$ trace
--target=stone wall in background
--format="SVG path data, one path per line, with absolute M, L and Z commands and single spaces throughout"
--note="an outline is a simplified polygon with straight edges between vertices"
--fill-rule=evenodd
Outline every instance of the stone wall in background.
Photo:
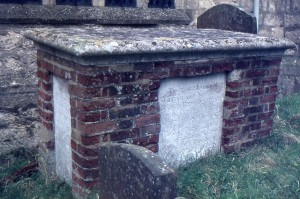
M 264 36 L 282 38 L 287 38 L 296 43 L 299 48 L 300 44 L 300 0 L 260 0 L 259 32 L 258 34 Z M 278 84 L 279 88 L 279 96 L 288 95 L 300 91 L 300 51 L 298 51 L 298 57 L 285 57 L 281 66 L 281 73 Z M 177 4 L 182 7 L 180 8 L 185 8 L 189 9 L 196 8 L 194 15 L 194 19 L 195 19 L 199 16 L 209 8 L 216 5 L 220 3 L 227 3 L 234 4 L 240 7 L 249 12 L 253 13 L 253 4 L 254 0 L 178 0 L 181 2 Z M 196 25 L 196 20 L 193 21 L 192 25 Z
M 38 116 L 36 111 L 37 103 L 37 90 L 35 73 L 36 69 L 36 51 L 32 42 L 26 39 L 21 35 L 21 31 L 29 27 L 26 26 L 20 26 L 0 25 L 0 104 L 0 154 L 10 151 L 19 147 L 33 147 L 37 145 L 35 133 L 36 123 Z

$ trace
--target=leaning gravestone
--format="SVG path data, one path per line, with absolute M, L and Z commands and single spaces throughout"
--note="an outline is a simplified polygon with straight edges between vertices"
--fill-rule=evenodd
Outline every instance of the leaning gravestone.
M 256 17 L 252 14 L 247 12 L 240 8 L 233 5 L 227 4 L 220 4 L 216 6 L 215 6 L 210 9 L 209 9 L 200 16 L 198 17 L 197 22 L 197 28 L 210 29 L 219 29 L 233 31 L 237 32 L 241 32 L 257 34 L 257 32 Z
M 100 198 L 109 199 L 174 199 L 177 195 L 177 178 L 173 169 L 172 169 L 163 162 L 151 151 L 139 146 L 128 144 L 105 143 L 100 145 L 99 152 L 99 171 L 100 177 L 99 182 Z

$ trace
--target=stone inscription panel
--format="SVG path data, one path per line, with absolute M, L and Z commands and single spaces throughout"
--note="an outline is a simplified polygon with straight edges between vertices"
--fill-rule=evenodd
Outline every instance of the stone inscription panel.
M 53 91 L 54 113 L 54 122 L 55 144 L 56 171 L 56 172 L 59 177 L 64 181 L 71 184 L 72 176 L 72 164 L 71 141 L 71 125 L 70 102 L 70 97 L 68 89 L 68 81 L 58 77 L 54 76 L 53 79 Z
M 220 150 L 221 133 L 223 116 L 223 102 L 225 94 L 226 81 L 225 80 L 225 73 L 213 75 L 189 78 L 176 78 L 168 79 L 163 81 L 159 90 L 159 100 L 161 119 L 161 126 L 159 146 L 159 155 L 161 158 L 172 166 L 176 167 L 189 161 L 201 157 L 216 153 Z

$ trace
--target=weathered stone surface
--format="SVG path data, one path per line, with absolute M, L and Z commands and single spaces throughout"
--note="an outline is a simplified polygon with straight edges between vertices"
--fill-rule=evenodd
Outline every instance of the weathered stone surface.
M 159 99 L 161 119 L 161 127 L 159 143 L 159 156 L 171 166 L 176 167 L 180 165 L 204 156 L 214 154 L 220 151 L 223 114 L 223 103 L 225 96 L 225 88 L 226 82 L 224 73 L 214 75 L 210 75 L 205 77 L 183 78 L 178 78 L 168 79 L 162 82 L 159 91 Z
M 281 97 L 293 94 L 294 93 L 300 92 L 300 57 L 289 56 L 285 56 L 282 61 L 280 69 L 280 75 L 278 79 L 278 87 L 279 91 L 278 92 L 278 96 Z
M 22 26 L 0 25 L 0 107 L 0 153 L 5 153 L 21 147 L 31 148 L 37 145 L 36 129 L 37 127 L 38 114 L 36 109 L 37 105 L 37 90 L 35 73 L 36 69 L 36 54 L 33 42 L 23 37 L 20 31 L 33 26 Z
M 291 1 L 287 0 L 286 1 L 286 12 L 291 13 L 299 13 L 300 7 L 300 1 L 296 0 Z
M 284 22 L 284 24 L 286 29 L 293 30 L 297 28 L 299 28 L 300 30 L 300 14 L 294 15 L 296 14 L 292 15 L 294 14 L 285 14 L 284 19 L 285 24 Z
M 70 95 L 68 91 L 68 84 L 67 80 L 54 76 L 53 79 L 53 89 L 54 121 L 55 145 L 56 167 L 56 172 L 59 177 L 63 180 L 71 184 L 72 180 L 72 152 L 70 140 L 71 140 L 71 128 L 70 99 Z
M 173 170 L 164 163 L 152 152 L 142 147 L 126 144 L 119 144 L 107 143 L 101 145 L 99 149 L 99 186 L 100 198 L 121 199 L 131 199 L 135 198 L 152 199 L 174 199 L 177 195 L 177 178 Z
M 167 53 L 171 53 L 175 51 L 184 52 L 193 52 L 230 51 L 251 50 L 253 51 L 258 50 L 295 48 L 294 44 L 288 40 L 284 39 L 278 39 L 268 38 L 250 34 L 220 30 L 194 29 L 186 27 L 165 27 L 151 28 L 107 27 L 98 26 L 94 27 L 85 26 L 83 27 L 70 29 L 62 28 L 46 28 L 27 31 L 26 36 L 39 44 L 48 46 L 58 50 L 62 51 L 81 57 L 119 55 L 127 54 L 127 56 L 134 54 L 156 53 L 156 57 L 159 57 L 162 52 Z M 164 55 L 164 60 L 168 59 Z
M 47 24 L 84 24 L 88 23 L 99 24 L 171 24 L 189 24 L 191 19 L 182 11 L 174 9 L 159 9 L 153 8 L 153 9 L 109 7 L 93 7 L 83 6 L 79 7 L 73 6 L 55 5 L 57 6 L 35 5 L 0 4 L 0 23 L 14 23 L 31 24 L 33 23 L 38 24 L 42 23 Z
M 213 7 L 209 9 L 205 12 L 199 17 L 198 18 L 197 24 L 197 28 L 202 28 L 219 29 L 239 32 L 252 33 L 257 33 L 256 23 L 256 19 L 254 15 L 245 11 L 238 7 L 233 5 L 227 4 L 220 4 L 218 5 Z
M 285 36 L 287 36 L 285 37 L 295 42 L 296 43 L 300 44 L 300 29 L 292 31 L 287 31 Z
M 20 107 L 25 107 L 33 103 L 35 104 L 37 99 L 36 96 L 37 90 L 36 83 L 37 83 L 35 75 L 36 67 L 35 61 L 36 59 L 35 49 L 32 41 L 27 39 L 22 36 L 21 32 L 24 27 L 18 26 L 15 27 L 2 25 L 0 27 L 0 66 L 1 70 L 0 75 L 0 109 L 5 107 L 5 109 L 17 109 Z
M 17 110 L 13 111 L 9 110 L 0 110 L 0 154 L 3 154 L 13 150 L 21 147 L 28 148 L 33 148 L 37 146 L 38 140 L 36 134 L 38 115 L 35 107 L 28 107 L 26 108 L 21 108 Z

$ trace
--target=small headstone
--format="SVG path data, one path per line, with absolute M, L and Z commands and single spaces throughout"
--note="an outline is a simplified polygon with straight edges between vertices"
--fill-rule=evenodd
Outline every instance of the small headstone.
M 111 199 L 132 199 L 136 198 L 147 199 L 174 199 L 177 195 L 177 178 L 173 169 L 168 166 L 152 152 L 142 147 L 128 144 L 123 144 L 107 143 L 101 145 L 99 149 L 99 184 L 100 198 Z
M 233 5 L 227 4 L 220 4 L 218 5 L 213 7 L 209 9 L 200 16 L 198 17 L 197 22 L 197 28 L 208 29 L 219 29 L 232 31 L 257 34 L 257 31 L 256 18 L 253 14 L 249 13 L 238 7 Z

